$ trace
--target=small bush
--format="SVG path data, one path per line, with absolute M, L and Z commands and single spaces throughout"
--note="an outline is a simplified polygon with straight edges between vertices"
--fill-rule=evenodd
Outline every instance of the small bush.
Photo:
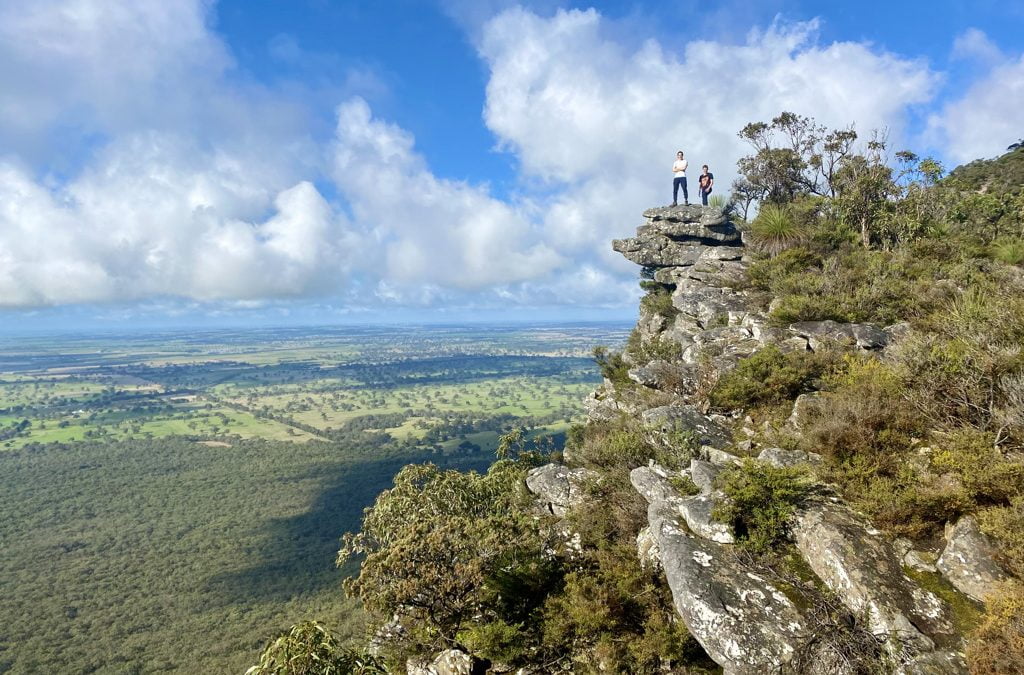
M 804 449 L 821 453 L 837 464 L 860 458 L 885 473 L 893 473 L 901 455 L 913 445 L 913 439 L 921 437 L 924 431 L 921 418 L 907 409 L 905 385 L 897 373 L 889 366 L 875 359 L 847 356 L 845 367 L 824 379 L 827 391 L 821 398 L 819 404 L 808 410 L 803 431 Z
M 775 256 L 787 249 L 800 245 L 808 239 L 809 235 L 808 227 L 798 220 L 790 207 L 771 204 L 764 204 L 751 226 L 750 243 L 754 248 L 771 256 Z
M 1024 672 L 1024 586 L 1018 583 L 1007 583 L 1003 590 L 995 595 L 988 605 L 982 624 L 972 635 L 967 647 L 966 654 L 971 675 L 1019 675 Z
M 990 255 L 994 259 L 1007 264 L 1020 266 L 1024 264 L 1024 240 L 1017 238 L 1004 238 L 996 241 L 990 246 Z
M 670 362 L 678 361 L 682 357 L 683 346 L 677 342 L 661 335 L 651 337 L 644 341 L 641 333 L 636 327 L 630 333 L 625 350 L 638 363 L 645 364 L 655 360 L 662 360 Z
M 680 312 L 674 306 L 672 302 L 672 294 L 669 288 L 659 283 L 651 281 L 646 281 L 641 283 L 641 287 L 647 291 L 647 294 L 641 298 L 640 302 L 641 312 L 661 316 L 669 320 L 673 319 Z
M 583 465 L 599 468 L 622 468 L 631 469 L 646 464 L 648 460 L 654 456 L 655 450 L 646 440 L 638 424 L 630 420 L 624 418 L 616 421 L 587 424 L 582 444 L 573 453 L 574 460 Z
M 777 345 L 768 345 L 747 358 L 740 361 L 735 368 L 721 376 L 709 395 L 709 400 L 712 406 L 723 409 L 745 409 L 757 406 L 776 405 L 793 399 L 801 393 L 810 389 L 813 382 L 831 369 L 837 366 L 837 358 L 826 352 L 813 353 L 807 352 L 783 352 Z
M 1005 565 L 1019 578 L 1024 579 L 1024 494 L 1019 494 L 1010 499 L 1010 504 L 985 508 L 978 512 L 978 517 L 982 530 L 996 542 L 1001 551 Z
M 366 675 L 386 673 L 384 663 L 376 658 L 343 646 L 337 637 L 324 625 L 315 621 L 307 621 L 293 626 L 288 632 L 270 641 L 262 652 L 259 663 L 246 671 L 246 675 Z
M 593 356 L 600 369 L 602 376 L 610 381 L 617 386 L 631 386 L 633 381 L 629 379 L 628 372 L 629 366 L 624 361 L 621 353 L 612 351 L 607 346 L 599 346 L 594 348 L 593 352 Z
M 755 553 L 766 553 L 784 542 L 789 532 L 790 522 L 796 510 L 815 491 L 814 480 L 806 469 L 801 467 L 779 468 L 766 463 L 749 460 L 744 460 L 742 464 L 725 469 L 715 481 L 728 498 L 714 510 L 714 519 L 730 524 L 736 533 L 738 546 Z

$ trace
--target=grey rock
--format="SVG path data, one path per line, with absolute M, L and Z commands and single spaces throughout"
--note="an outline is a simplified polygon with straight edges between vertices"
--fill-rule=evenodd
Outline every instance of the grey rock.
M 643 266 L 658 267 L 689 265 L 696 263 L 700 259 L 704 246 L 681 244 L 665 237 L 649 235 L 612 241 L 612 249 L 620 253 L 630 261 Z
M 707 329 L 698 332 L 693 335 L 693 342 L 699 345 L 711 343 L 736 343 L 751 339 L 751 334 L 749 330 L 741 326 L 725 326 Z
M 806 423 L 808 418 L 808 414 L 813 414 L 814 411 L 819 410 L 823 402 L 823 395 L 819 392 L 809 392 L 798 396 L 794 403 L 792 412 L 787 420 L 786 424 L 797 431 L 801 430 Z
M 677 512 L 668 501 L 655 501 L 648 508 L 648 525 L 660 555 L 662 568 L 673 596 L 674 605 L 688 630 L 725 672 L 737 675 L 761 675 L 766 672 L 774 672 L 791 660 L 800 643 L 805 624 L 800 612 L 784 594 L 767 580 L 740 566 L 723 546 L 685 533 L 678 522 Z
M 843 344 L 853 344 L 864 349 L 879 349 L 885 347 L 888 342 L 889 337 L 884 331 L 870 324 L 841 323 L 829 320 L 821 321 L 798 322 L 790 325 L 789 329 L 801 337 L 807 338 L 812 350 L 817 350 L 823 341 L 833 341 Z
M 793 337 L 787 340 L 784 340 L 778 343 L 779 348 L 784 352 L 804 352 L 810 350 L 810 345 L 807 339 L 799 337 Z
M 747 312 L 747 300 L 741 293 L 727 288 L 715 288 L 693 283 L 680 283 L 672 296 L 672 303 L 674 307 L 684 314 L 697 320 L 702 326 L 707 327 L 723 317 L 727 319 L 730 312 Z
M 893 652 L 922 653 L 935 649 L 936 640 L 945 641 L 955 632 L 943 603 L 931 593 L 923 590 L 904 574 L 895 550 L 878 532 L 870 528 L 855 514 L 844 507 L 820 501 L 798 511 L 793 527 L 793 534 L 796 545 L 813 571 L 843 602 L 856 615 L 864 615 L 871 632 L 891 638 L 885 643 Z
M 679 497 L 677 492 L 671 485 L 668 479 L 668 472 L 663 468 L 655 464 L 649 466 L 637 467 L 630 472 L 630 481 L 634 488 L 648 502 L 670 501 Z
M 534 494 L 538 496 L 540 500 L 552 514 L 561 517 L 565 515 L 567 511 L 581 500 L 583 486 L 587 480 L 596 477 L 596 473 L 588 469 L 580 468 L 571 470 L 561 464 L 549 464 L 529 470 L 526 481 L 527 488 Z
M 662 360 L 654 360 L 645 365 L 631 368 L 626 372 L 630 379 L 644 386 L 651 388 L 683 395 L 687 395 L 695 391 L 698 382 L 699 374 L 693 365 L 682 363 L 672 363 Z
M 936 565 L 953 586 L 976 601 L 985 602 L 988 596 L 997 589 L 998 584 L 1010 578 L 996 561 L 996 549 L 990 540 L 981 530 L 974 516 L 965 516 L 954 525 L 946 525 L 946 546 L 939 557 Z
M 698 536 L 718 543 L 729 544 L 736 543 L 732 529 L 729 525 L 713 520 L 713 511 L 716 505 L 721 501 L 722 497 L 713 493 L 693 496 L 683 498 L 679 504 L 679 511 L 691 531 Z
M 821 456 L 816 453 L 811 453 L 799 450 L 786 450 L 779 448 L 766 448 L 759 453 L 758 458 L 760 460 L 781 468 L 802 465 L 808 465 L 812 467 L 819 466 L 823 461 Z
M 909 335 L 912 329 L 909 323 L 905 322 L 901 322 L 885 327 L 883 330 L 888 339 L 888 343 L 893 343 L 903 339 Z
M 471 675 L 474 671 L 475 662 L 471 655 L 456 649 L 451 649 L 440 652 L 431 663 L 411 660 L 407 663 L 407 674 L 412 675 Z
M 701 205 L 678 205 L 674 207 L 670 206 L 654 207 L 648 209 L 643 212 L 643 217 L 652 223 L 662 221 L 685 222 L 725 222 L 726 218 L 722 210 L 714 207 L 705 207 Z
M 743 259 L 743 251 L 742 247 L 736 246 L 714 246 L 712 247 L 705 247 L 699 256 L 698 261 L 739 261 Z
M 966 675 L 969 671 L 963 654 L 955 651 L 934 651 L 919 655 L 900 667 L 897 672 L 901 675 Z
M 725 221 L 715 222 L 710 218 L 707 224 L 700 222 L 669 221 L 665 220 L 652 223 L 648 229 L 644 230 L 644 234 L 656 233 L 686 243 L 689 238 L 708 245 L 715 245 L 719 243 L 738 243 L 740 239 L 740 233 L 732 224 Z
M 710 446 L 701 446 L 701 452 L 704 458 L 710 463 L 720 467 L 726 467 L 740 463 L 740 458 L 733 454 Z
M 690 478 L 703 494 L 710 494 L 714 489 L 714 482 L 721 471 L 723 467 L 698 459 L 692 459 L 689 468 Z
M 651 532 L 649 526 L 644 526 L 637 535 L 637 548 L 641 564 L 645 568 L 652 567 L 656 569 L 660 569 L 660 552 L 656 541 Z
M 653 427 L 664 433 L 692 431 L 696 434 L 700 445 L 709 445 L 715 447 L 724 447 L 728 445 L 730 438 L 728 431 L 717 421 L 701 413 L 693 406 L 675 404 L 650 409 L 643 412 L 641 416 L 643 423 L 648 427 Z

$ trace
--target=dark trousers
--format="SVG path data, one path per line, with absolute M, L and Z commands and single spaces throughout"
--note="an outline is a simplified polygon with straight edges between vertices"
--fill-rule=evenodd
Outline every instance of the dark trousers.
M 706 191 L 702 189 L 700 191 L 702 201 L 702 205 L 707 206 L 708 204 L 708 196 L 710 193 L 710 191 Z
M 684 201 L 688 203 L 687 179 L 685 177 L 675 177 L 673 181 L 673 203 L 677 203 L 678 192 L 681 185 L 683 191 Z

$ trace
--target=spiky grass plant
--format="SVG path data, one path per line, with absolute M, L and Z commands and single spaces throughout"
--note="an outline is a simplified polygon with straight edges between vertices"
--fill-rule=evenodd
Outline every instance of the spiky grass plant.
M 1024 265 L 1024 240 L 1017 238 L 1003 238 L 994 242 L 990 248 L 990 253 L 993 259 L 1012 265 Z
M 773 257 L 785 250 L 801 244 L 808 239 L 809 235 L 808 229 L 798 221 L 790 207 L 771 204 L 763 204 L 757 217 L 752 223 L 750 234 L 751 245 L 756 249 Z
M 724 195 L 714 194 L 716 195 L 711 195 L 708 199 L 708 206 L 724 210 L 728 206 L 728 201 Z

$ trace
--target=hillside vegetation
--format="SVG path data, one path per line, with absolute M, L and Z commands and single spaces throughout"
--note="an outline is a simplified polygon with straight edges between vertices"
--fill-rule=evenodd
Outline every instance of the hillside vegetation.
M 680 620 L 663 573 L 651 564 L 643 532 L 660 497 L 637 494 L 636 469 L 654 463 L 678 496 L 712 491 L 708 479 L 680 470 L 701 453 L 709 432 L 688 423 L 654 430 L 638 414 L 683 398 L 730 429 L 714 450 L 719 456 L 747 458 L 760 448 L 817 460 L 789 469 L 747 459 L 729 466 L 712 483 L 722 500 L 713 517 L 735 540 L 729 556 L 742 570 L 778 585 L 795 608 L 813 619 L 813 652 L 786 655 L 788 672 L 890 673 L 902 657 L 896 636 L 879 635 L 868 618 L 848 609 L 794 551 L 794 513 L 822 493 L 848 504 L 891 538 L 904 537 L 908 551 L 937 551 L 949 526 L 970 514 L 993 545 L 1007 580 L 983 605 L 956 590 L 936 572 L 906 571 L 951 608 L 958 643 L 946 647 L 975 674 L 1024 672 L 1024 332 L 1024 149 L 946 173 L 935 160 L 890 151 L 879 138 L 861 139 L 850 129 L 830 130 L 788 112 L 773 121 L 747 125 L 740 133 L 753 147 L 734 189 L 732 213 L 758 216 L 740 224 L 748 251 L 732 268 L 715 261 L 688 273 L 690 279 L 714 277 L 712 270 L 743 271 L 715 284 L 745 302 L 744 314 L 764 317 L 762 347 L 744 352 L 716 349 L 712 338 L 743 333 L 740 347 L 754 341 L 730 314 L 682 317 L 673 262 L 644 263 L 643 240 L 663 217 L 653 208 L 648 231 L 615 247 L 646 268 L 640 322 L 624 353 L 601 349 L 595 355 L 606 381 L 595 399 L 609 411 L 570 431 L 564 457 L 550 456 L 513 434 L 503 437 L 503 458 L 484 473 L 460 473 L 427 466 L 407 467 L 367 513 L 361 531 L 347 536 L 339 560 L 361 560 L 360 572 L 346 586 L 369 613 L 371 645 L 375 667 L 403 673 L 406 663 L 455 648 L 493 672 L 713 672 L 718 669 Z M 823 341 L 810 348 L 790 349 L 793 324 L 825 321 L 855 324 L 892 340 L 882 352 Z M 570 494 L 544 511 L 537 508 L 536 468 L 555 459 L 569 465 L 557 478 Z M 702 334 L 702 343 L 673 338 L 683 328 Z M 824 653 L 840 668 L 819 671 Z M 254 673 L 291 672 L 258 665 Z

